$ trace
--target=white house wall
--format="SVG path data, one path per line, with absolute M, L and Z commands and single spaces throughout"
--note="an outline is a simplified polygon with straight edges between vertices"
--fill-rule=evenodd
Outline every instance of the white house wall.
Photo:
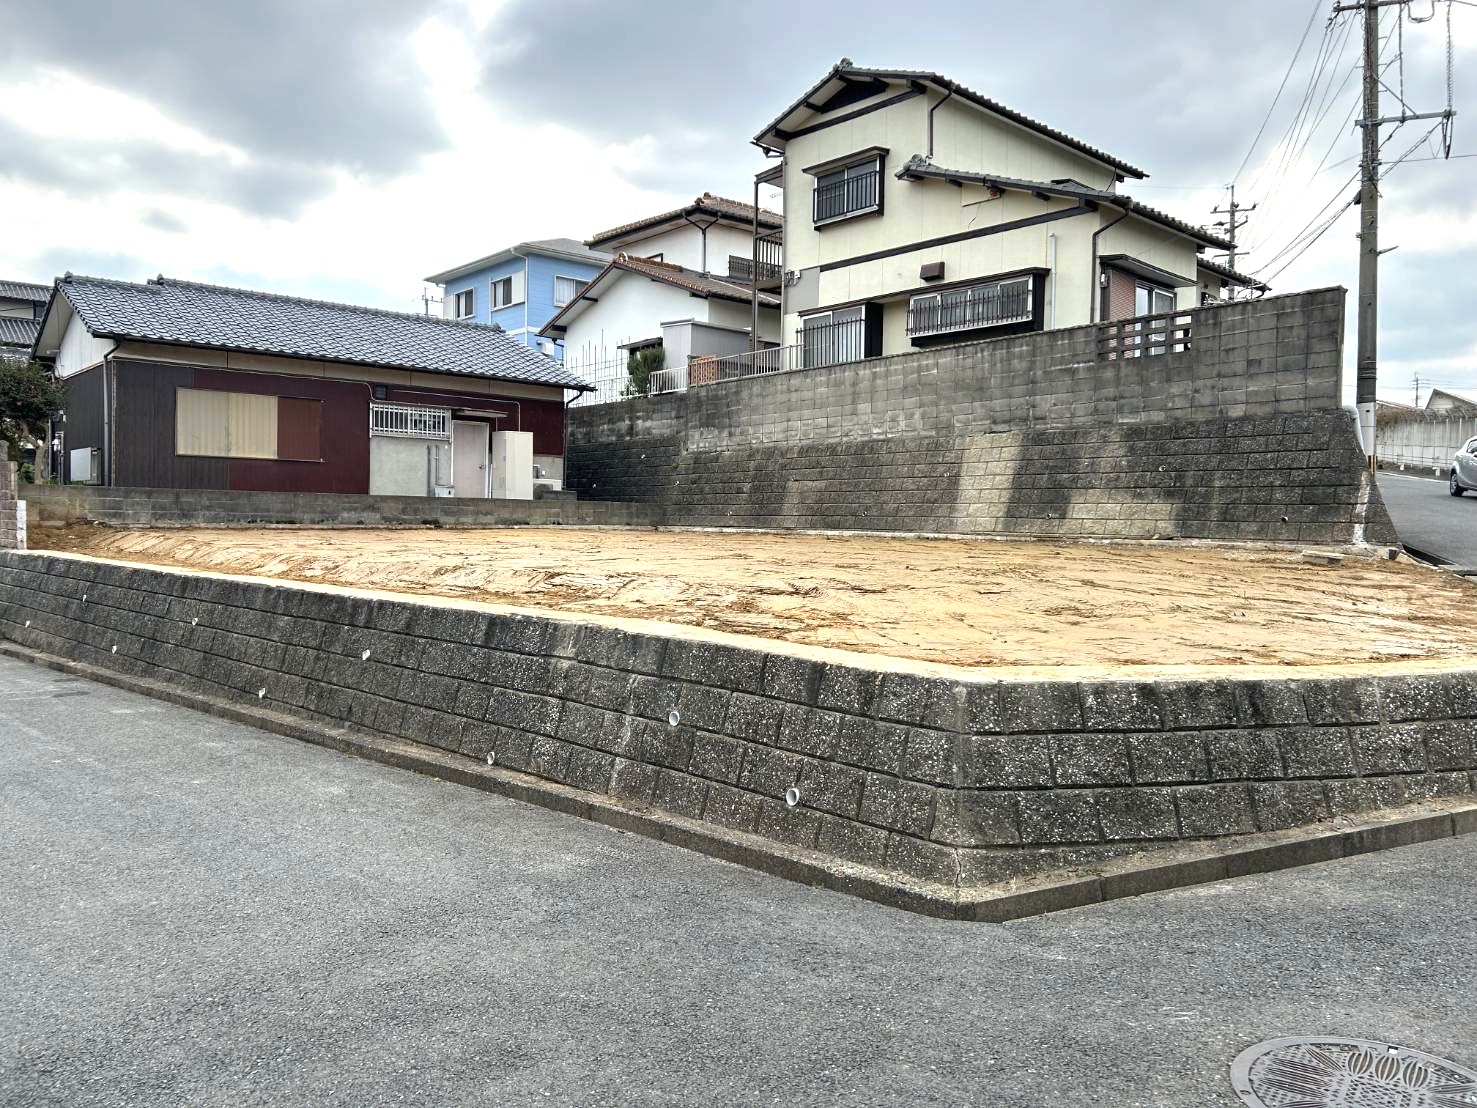
M 58 349 L 55 367 L 57 377 L 66 378 L 100 363 L 115 346 L 114 340 L 94 337 L 78 317 L 68 309 L 69 318 Z
M 703 237 L 697 226 L 689 225 L 666 230 L 617 248 L 621 252 L 640 257 L 651 257 L 660 253 L 663 262 L 682 266 L 700 272 L 707 272 L 722 276 L 728 274 L 729 255 L 751 256 L 752 233 L 720 222 L 708 228 L 706 265 L 704 264 Z M 695 216 L 698 221 L 705 217 Z
M 712 323 L 732 328 L 741 329 L 747 334 L 752 322 L 751 304 L 709 299 L 707 320 Z M 780 336 L 780 316 L 777 310 L 760 306 L 758 332 L 761 340 L 778 343 Z
M 565 367 L 577 372 L 625 359 L 622 344 L 662 338 L 661 322 L 689 318 L 704 321 L 708 318 L 708 301 L 678 289 L 629 272 L 622 272 L 618 278 L 604 282 L 594 293 L 598 301 L 588 305 L 571 320 L 565 333 Z

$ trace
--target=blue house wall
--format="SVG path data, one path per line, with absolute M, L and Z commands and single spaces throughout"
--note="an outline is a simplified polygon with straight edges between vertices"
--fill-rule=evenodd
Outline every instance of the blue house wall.
M 555 276 L 565 276 L 588 282 L 603 268 L 599 264 L 529 252 L 526 258 L 515 257 L 448 281 L 443 289 L 447 304 L 453 304 L 457 293 L 470 289 L 474 290 L 474 321 L 485 324 L 497 323 L 512 336 L 535 350 L 540 348 L 538 332 L 558 311 L 554 298 Z M 493 282 L 518 273 L 525 273 L 525 301 L 491 311 L 491 286 Z M 562 358 L 562 346 L 553 348 L 554 357 Z

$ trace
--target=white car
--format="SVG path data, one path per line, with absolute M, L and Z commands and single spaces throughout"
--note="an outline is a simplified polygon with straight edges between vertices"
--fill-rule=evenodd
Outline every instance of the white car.
M 1449 491 L 1451 496 L 1458 497 L 1467 491 L 1477 490 L 1477 437 L 1467 441 L 1454 456 L 1449 478 Z

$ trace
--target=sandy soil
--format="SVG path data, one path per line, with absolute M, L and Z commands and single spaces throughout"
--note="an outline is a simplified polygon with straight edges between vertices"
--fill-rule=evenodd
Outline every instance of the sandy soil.
M 1415 564 L 1350 558 L 1331 568 L 1307 564 L 1295 552 L 1146 545 L 1098 545 L 735 533 L 544 529 L 466 531 L 136 530 L 78 527 L 32 534 L 36 546 L 122 560 L 564 611 L 655 620 L 804 644 L 972 667 L 1179 667 L 1337 664 L 1461 658 L 1477 654 L 1467 646 L 1477 626 L 1477 588 Z

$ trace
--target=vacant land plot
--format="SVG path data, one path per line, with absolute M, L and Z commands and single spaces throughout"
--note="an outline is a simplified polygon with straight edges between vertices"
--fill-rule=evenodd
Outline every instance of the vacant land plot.
M 1471 659 L 1477 627 L 1477 592 L 1464 582 L 1408 562 L 1350 558 L 1335 566 L 1310 565 L 1291 552 L 1158 545 L 1107 545 L 635 530 L 512 529 L 479 531 L 127 530 L 86 527 L 37 534 L 38 545 L 121 560 L 687 625 L 802 644 L 972 667 L 1101 669 L 1309 665 Z

